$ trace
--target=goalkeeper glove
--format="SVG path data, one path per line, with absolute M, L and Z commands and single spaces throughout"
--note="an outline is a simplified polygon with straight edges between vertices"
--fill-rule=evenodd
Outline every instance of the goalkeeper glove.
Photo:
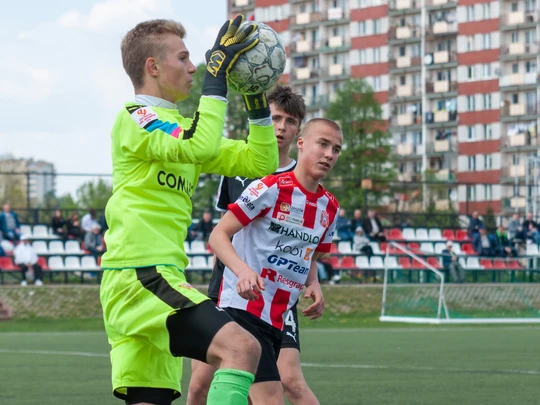
M 258 119 L 270 117 L 270 110 L 265 93 L 259 93 L 261 94 L 249 95 L 243 95 L 246 108 L 249 119 Z
M 222 27 L 219 32 L 214 45 L 212 49 L 207 52 L 207 67 L 202 90 L 202 95 L 212 95 L 226 97 L 227 93 L 227 73 L 241 54 L 246 51 L 257 45 L 259 39 L 257 38 L 245 43 L 242 42 L 258 27 L 255 23 L 250 23 L 241 29 L 239 28 L 245 18 L 239 14 L 234 20 L 228 20 Z

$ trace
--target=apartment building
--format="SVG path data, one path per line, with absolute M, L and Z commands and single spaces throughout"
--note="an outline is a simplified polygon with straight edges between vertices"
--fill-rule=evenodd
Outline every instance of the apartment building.
M 461 212 L 478 209 L 483 213 L 489 205 L 498 213 L 522 212 L 538 200 L 538 169 L 534 164 L 538 155 L 538 50 L 537 35 L 540 10 L 535 0 L 256 0 L 228 0 L 230 16 L 240 12 L 271 25 L 280 34 L 287 45 L 289 58 L 285 79 L 306 98 L 309 118 L 323 115 L 339 87 L 349 78 L 363 77 L 370 83 L 383 107 L 383 114 L 388 123 L 398 161 L 399 179 L 403 181 L 440 181 L 448 185 L 436 191 L 435 202 L 442 209 L 452 205 Z

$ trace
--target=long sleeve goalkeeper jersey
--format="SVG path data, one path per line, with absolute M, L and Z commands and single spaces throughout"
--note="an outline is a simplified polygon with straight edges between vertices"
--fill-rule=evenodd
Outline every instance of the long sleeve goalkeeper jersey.
M 192 120 L 181 116 L 176 109 L 130 103 L 118 114 L 112 130 L 113 194 L 106 207 L 106 217 L 109 228 L 105 236 L 107 250 L 102 259 L 101 265 L 103 269 L 118 269 L 159 265 L 172 265 L 182 270 L 187 266 L 188 259 L 182 246 L 192 217 L 191 199 L 201 173 L 214 173 L 228 176 L 261 177 L 275 171 L 278 166 L 278 150 L 273 126 L 250 125 L 249 142 L 231 140 L 222 136 L 226 103 L 211 97 L 202 97 L 197 111 Z

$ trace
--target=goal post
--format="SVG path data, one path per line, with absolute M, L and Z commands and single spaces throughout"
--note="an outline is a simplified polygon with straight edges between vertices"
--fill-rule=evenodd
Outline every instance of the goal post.
M 445 283 L 445 274 L 423 259 L 403 246 L 394 242 L 390 242 L 387 249 L 384 267 L 384 279 L 380 322 L 398 322 L 418 324 L 499 324 L 540 323 L 540 285 L 515 283 L 453 284 Z M 390 260 L 390 246 L 424 266 L 422 270 L 403 269 Z M 416 275 L 416 282 L 412 282 L 412 274 Z

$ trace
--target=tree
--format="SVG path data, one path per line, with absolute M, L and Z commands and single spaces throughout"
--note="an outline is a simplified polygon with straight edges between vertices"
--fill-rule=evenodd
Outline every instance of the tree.
M 336 195 L 342 207 L 350 210 L 361 207 L 366 203 L 364 199 L 366 194 L 370 205 L 381 205 L 382 197 L 389 194 L 388 183 L 396 177 L 395 173 L 390 142 L 391 134 L 383 128 L 383 123 L 381 107 L 368 83 L 362 79 L 349 80 L 337 93 L 335 101 L 331 103 L 327 112 L 327 118 L 337 121 L 342 128 L 344 137 L 342 153 L 336 166 L 330 173 L 324 183 L 327 188 Z M 373 189 L 363 193 L 361 189 L 363 179 L 372 179 Z
M 112 194 L 112 186 L 109 182 L 100 178 L 96 181 L 90 181 L 82 184 L 76 191 L 77 203 L 79 207 L 87 209 L 94 208 L 94 209 L 103 210 Z

